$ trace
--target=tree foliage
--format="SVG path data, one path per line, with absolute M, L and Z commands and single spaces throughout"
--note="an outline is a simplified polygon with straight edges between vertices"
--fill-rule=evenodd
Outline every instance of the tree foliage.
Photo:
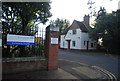
M 119 51 L 120 47 L 118 46 L 119 42 L 119 39 L 118 39 L 120 36 L 119 32 L 120 30 L 120 26 L 118 26 L 118 20 L 119 22 L 118 15 L 118 11 L 115 11 L 111 13 L 106 13 L 104 8 L 101 8 L 99 12 L 98 10 L 98 15 L 96 19 L 96 22 L 94 28 L 92 28 L 90 33 L 90 37 L 96 40 L 101 39 L 102 39 L 102 45 L 105 50 L 110 53 L 119 53 Z
M 4 30 L 4 26 L 7 25 L 8 29 L 7 31 L 9 31 L 6 33 L 13 33 L 26 35 L 29 34 L 28 30 L 30 30 L 31 32 L 32 28 L 33 27 L 34 27 L 35 22 L 39 22 L 44 23 L 48 21 L 48 19 L 47 18 L 51 16 L 50 12 L 49 11 L 50 7 L 49 3 L 45 3 L 44 1 L 44 3 L 30 2 L 20 2 L 22 3 L 18 2 L 14 3 L 13 2 L 11 3 L 2 3 L 2 9 L 3 11 L 2 16 L 4 20 L 2 23 L 3 23 L 3 28 Z M 16 30 L 18 31 L 15 31 Z
M 34 22 L 39 22 L 45 24 L 48 20 L 49 17 L 51 17 L 51 14 L 49 10 L 50 10 L 50 4 L 47 2 L 3 2 L 2 5 L 2 18 L 3 16 L 2 22 L 3 28 L 2 26 L 3 32 L 3 49 L 5 44 L 6 46 L 6 38 L 7 34 L 11 34 L 26 35 L 35 35 L 38 31 L 38 26 L 34 24 L 36 23 Z M 22 50 L 24 55 L 25 53 L 24 54 L 25 50 L 25 46 L 20 46 L 15 48 L 20 48 L 21 50 L 21 52 Z M 8 50 L 7 54 L 10 55 L 9 52 L 10 54 L 10 46 L 7 45 L 7 52 Z
M 64 30 L 65 29 L 70 26 L 70 22 L 66 19 L 61 19 L 57 18 L 56 20 L 52 20 L 50 21 L 50 25 L 54 27 L 59 27 L 60 31 L 61 34 Z

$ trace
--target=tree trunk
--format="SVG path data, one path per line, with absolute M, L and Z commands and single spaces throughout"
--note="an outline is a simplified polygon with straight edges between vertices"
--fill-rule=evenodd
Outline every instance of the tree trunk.
M 20 51 L 20 57 L 26 57 L 27 53 L 26 55 L 25 49 L 25 46 L 21 45 L 19 45 Z
M 26 29 L 28 22 L 25 18 L 25 16 L 24 15 L 20 16 L 22 17 L 22 35 L 26 35 Z M 21 56 L 25 57 L 26 56 L 25 45 L 19 45 L 20 49 L 20 56 L 23 57 Z

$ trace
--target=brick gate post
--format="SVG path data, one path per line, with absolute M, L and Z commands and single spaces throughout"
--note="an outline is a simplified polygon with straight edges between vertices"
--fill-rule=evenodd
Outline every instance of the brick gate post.
M 52 27 L 48 26 L 46 29 L 46 51 L 45 49 L 48 60 L 47 58 L 48 61 L 47 68 L 49 70 L 54 70 L 58 68 L 58 49 L 59 47 L 58 42 L 59 32 L 58 34 L 59 28 L 57 27 Z

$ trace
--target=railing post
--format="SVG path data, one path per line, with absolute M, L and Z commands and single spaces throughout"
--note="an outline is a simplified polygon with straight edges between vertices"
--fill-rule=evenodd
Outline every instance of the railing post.
M 59 32 L 59 28 L 57 27 L 52 27 L 48 26 L 46 29 L 46 51 L 45 49 L 46 53 L 48 60 L 47 58 L 48 62 L 48 65 L 47 63 L 48 67 L 47 66 L 48 70 L 54 70 L 58 68 L 58 49 L 59 47 L 58 42 Z

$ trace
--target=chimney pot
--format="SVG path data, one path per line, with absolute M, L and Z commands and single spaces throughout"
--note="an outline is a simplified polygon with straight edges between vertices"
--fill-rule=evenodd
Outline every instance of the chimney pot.
M 83 21 L 86 26 L 89 26 L 89 17 L 90 19 L 89 15 L 85 15 L 84 17 L 84 21 Z

